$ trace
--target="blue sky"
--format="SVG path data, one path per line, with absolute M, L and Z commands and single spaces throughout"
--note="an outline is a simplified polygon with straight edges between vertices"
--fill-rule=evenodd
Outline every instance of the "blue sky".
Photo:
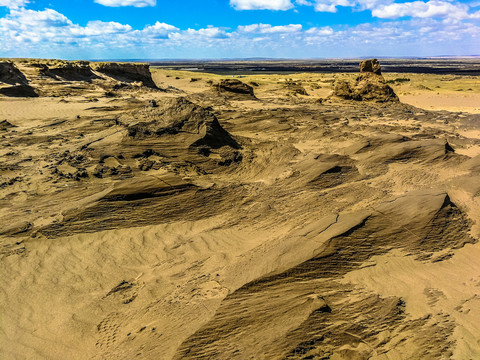
M 428 0 L 174 0 L 0 0 L 0 57 L 31 57 L 77 59 L 178 59 L 267 57 L 278 58 L 330 58 L 334 57 L 472 55 L 480 55 L 480 1 Z

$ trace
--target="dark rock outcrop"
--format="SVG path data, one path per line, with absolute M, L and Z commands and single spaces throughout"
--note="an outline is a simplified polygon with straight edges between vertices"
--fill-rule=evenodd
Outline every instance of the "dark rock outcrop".
M 27 84 L 19 84 L 21 85 L 17 85 L 6 87 L 0 87 L 0 94 L 3 95 L 10 97 L 38 97 L 38 95 L 33 87 L 32 87 Z
M 24 75 L 13 63 L 9 62 L 0 62 L 0 82 L 2 82 L 10 85 L 27 84 L 28 81 Z
M 32 87 L 28 85 L 28 81 L 24 74 L 16 67 L 14 63 L 8 62 L 0 62 L 0 95 L 11 97 L 37 97 L 38 95 Z
M 88 81 L 97 77 L 93 72 L 90 66 L 88 61 L 77 61 L 73 62 L 60 62 L 57 66 L 51 67 L 45 65 L 41 68 L 40 73 L 47 76 L 57 79 L 59 78 L 70 81 Z
M 354 89 L 355 95 L 360 100 L 366 101 L 387 102 L 398 102 L 399 98 L 398 97 L 390 86 L 386 84 L 384 78 L 377 75 L 373 78 L 368 76 L 360 75 L 357 79 Z
M 218 83 L 213 85 L 216 91 L 222 95 L 229 97 L 232 97 L 242 99 L 256 99 L 254 92 L 253 87 L 244 83 L 239 80 L 235 79 L 225 79 Z
M 379 61 L 376 59 L 368 59 L 370 60 L 365 60 L 360 63 L 360 72 L 363 73 L 373 73 L 377 75 L 382 75 L 381 71 L 381 67 Z
M 158 104 L 158 107 L 148 107 L 142 110 L 121 118 L 121 122 L 127 125 L 128 133 L 130 137 L 137 137 L 160 136 L 168 134 L 175 134 L 184 133 L 192 136 L 190 147 L 205 147 L 216 149 L 226 146 L 236 149 L 241 147 L 233 138 L 220 124 L 215 116 L 208 110 L 200 106 L 195 104 L 184 98 L 178 98 L 170 99 Z M 128 124 L 133 117 L 136 122 L 132 124 Z
M 6 120 L 2 120 L 4 121 L 0 121 L 0 130 L 3 131 L 8 130 L 8 129 L 16 127 L 16 126 L 12 124 L 8 121 Z
M 334 96 L 342 98 L 346 100 L 356 100 L 354 92 L 349 82 L 348 82 L 344 80 L 340 79 L 335 81 L 333 90 L 333 94 Z
M 292 81 L 287 81 L 285 84 L 285 88 L 295 95 L 301 95 L 308 96 L 308 94 L 304 87 L 303 87 L 301 83 L 296 82 Z
M 335 82 L 333 91 L 331 96 L 348 100 L 364 101 L 387 102 L 397 102 L 400 100 L 393 90 L 386 82 L 381 73 L 381 67 L 377 59 L 364 60 L 360 65 L 360 74 L 353 83 L 340 79 Z
M 91 63 L 90 65 L 93 70 L 106 75 L 115 79 L 119 81 L 126 82 L 141 82 L 145 86 L 152 88 L 158 88 L 153 80 L 150 72 L 150 68 L 148 64 L 119 63 Z
M 18 97 L 55 96 L 66 96 L 78 94 L 86 90 L 93 90 L 97 85 L 106 91 L 106 96 L 115 97 L 114 90 L 138 90 L 143 91 L 152 89 L 159 90 L 152 78 L 148 64 L 120 63 L 92 63 L 88 61 L 67 61 L 54 59 L 47 60 L 0 61 L 0 95 Z M 73 82 L 84 82 L 85 84 L 80 85 Z

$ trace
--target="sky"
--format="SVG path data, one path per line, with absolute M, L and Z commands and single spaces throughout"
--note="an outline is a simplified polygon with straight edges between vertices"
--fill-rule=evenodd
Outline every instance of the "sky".
M 447 0 L 191 0 L 0 0 L 0 57 L 80 59 L 201 59 L 278 58 L 313 59 L 327 58 L 439 56 L 448 55 L 480 55 L 480 0 L 465 1 Z

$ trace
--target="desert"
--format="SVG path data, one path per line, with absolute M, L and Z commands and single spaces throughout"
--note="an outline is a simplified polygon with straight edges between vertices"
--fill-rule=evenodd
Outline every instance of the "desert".
M 173 65 L 29 59 L 3 59 L 0 63 L 0 353 L 3 359 L 477 359 L 480 353 L 479 181 L 480 177 L 480 73 L 382 72 L 382 60 L 353 60 L 357 72 L 310 72 L 292 62 L 285 71 L 239 71 L 234 69 L 189 71 Z M 479 61 L 468 60 L 474 70 Z

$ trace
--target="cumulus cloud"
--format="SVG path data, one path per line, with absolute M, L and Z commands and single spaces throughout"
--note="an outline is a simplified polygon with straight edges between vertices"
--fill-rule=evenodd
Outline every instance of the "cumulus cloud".
M 293 24 L 278 26 L 273 26 L 269 24 L 253 24 L 251 25 L 243 26 L 239 26 L 238 29 L 239 32 L 248 33 L 259 33 L 263 34 L 284 33 L 289 33 L 298 32 L 302 30 L 302 24 Z
M 397 3 L 392 0 L 315 0 L 311 1 L 307 0 L 297 0 L 295 4 L 315 7 L 315 11 L 335 13 L 339 6 L 350 7 L 356 10 L 370 10 L 373 17 L 388 19 L 394 19 L 402 17 L 423 18 L 446 18 L 458 20 L 465 19 L 476 19 L 480 18 L 480 11 L 474 12 L 469 12 L 475 3 L 465 4 L 450 0 L 442 0 L 416 1 Z
M 43 55 L 42 51 L 49 53 L 72 53 L 76 51 L 89 54 L 97 52 L 103 57 L 105 52 L 111 49 L 127 52 L 131 55 L 140 48 L 156 49 L 157 46 L 178 46 L 187 49 L 193 45 L 204 48 L 213 46 L 224 39 L 228 39 L 232 34 L 225 29 L 212 26 L 199 29 L 190 29 L 182 30 L 170 24 L 159 22 L 146 26 L 142 29 L 134 29 L 129 25 L 116 22 L 90 21 L 84 27 L 76 24 L 55 10 L 49 9 L 38 11 L 23 9 L 12 9 L 4 18 L 0 18 L 0 42 L 5 55 L 12 52 L 16 55 L 26 57 L 52 57 L 52 55 Z M 20 55 L 17 51 L 24 51 Z
M 261 23 L 239 26 L 233 29 L 210 26 L 198 29 L 181 29 L 161 21 L 136 30 L 131 25 L 115 22 L 91 21 L 83 26 L 74 23 L 64 15 L 52 9 L 37 11 L 21 8 L 9 10 L 8 14 L 0 20 L 0 40 L 3 56 L 22 57 L 130 58 L 135 57 L 153 58 L 222 57 L 322 57 L 412 55 L 457 54 L 460 50 L 464 54 L 480 52 L 480 28 L 474 20 L 462 21 L 449 21 L 432 17 L 418 17 L 401 21 L 383 21 L 376 24 L 364 24 L 352 27 L 347 25 L 304 28 L 301 24 L 274 25 Z
M 144 27 L 143 33 L 145 36 L 157 39 L 163 39 L 168 38 L 169 34 L 171 34 L 171 33 L 179 30 L 178 28 L 172 25 L 164 23 L 161 23 L 157 21 L 154 25 Z
M 310 1 L 306 0 L 296 0 L 296 4 L 300 5 L 313 6 L 314 3 Z
M 52 9 L 46 9 L 42 11 L 20 9 L 18 10 L 11 10 L 9 15 L 7 17 L 0 19 L 0 25 L 3 28 L 7 28 L 11 30 L 24 31 L 41 31 L 46 29 L 63 27 L 72 25 L 72 22 L 65 16 Z
M 30 1 L 28 0 L 0 0 L 0 6 L 6 7 L 9 8 L 14 9 L 18 8 L 23 7 Z
M 84 26 L 80 26 L 74 23 L 62 14 L 52 9 L 46 9 L 42 11 L 38 11 L 23 9 L 12 9 L 6 17 L 0 19 L 0 41 L 6 48 L 10 47 L 15 48 L 23 43 L 28 44 L 38 44 L 41 46 L 52 46 L 66 44 L 74 44 L 79 47 L 84 45 L 118 43 L 124 42 L 126 46 L 129 41 L 133 41 L 137 37 L 141 38 L 150 36 L 152 37 L 159 32 L 165 33 L 165 32 L 177 30 L 177 28 L 166 24 L 162 24 L 158 23 L 152 26 L 147 27 L 139 33 L 133 30 L 131 26 L 114 22 L 90 21 Z M 117 35 L 113 37 L 110 35 Z
M 304 32 L 308 35 L 325 36 L 331 35 L 335 32 L 333 30 L 330 26 L 326 26 L 324 27 L 319 28 L 317 27 L 313 27 L 309 29 L 306 31 Z
M 294 7 L 291 0 L 230 0 L 230 5 L 234 7 L 237 10 L 288 10 Z
M 322 12 L 329 12 L 333 13 L 337 12 L 337 7 L 340 6 L 351 6 L 355 5 L 348 0 L 318 0 L 313 4 L 315 11 Z
M 182 34 L 183 33 L 178 33 L 179 37 L 185 37 L 183 36 L 194 37 L 201 37 L 211 39 L 223 39 L 227 38 L 231 35 L 224 30 L 224 29 L 216 27 L 210 26 L 209 27 L 200 29 L 198 30 L 192 29 L 188 29 Z
M 132 6 L 136 7 L 140 7 L 155 6 L 156 4 L 156 0 L 94 0 L 95 2 L 105 6 L 114 7 Z
M 400 3 L 395 3 L 384 6 L 381 6 L 372 10 L 372 16 L 380 18 L 396 18 L 408 16 L 422 18 L 445 17 L 456 19 L 478 18 L 480 13 L 469 14 L 469 6 L 464 4 L 447 2 L 448 1 L 431 0 L 427 2 L 419 1 Z
M 97 36 L 107 34 L 118 34 L 127 33 L 133 30 L 130 25 L 125 25 L 115 22 L 91 21 L 87 23 L 86 27 L 72 26 L 71 30 L 73 35 L 80 34 L 87 36 Z

